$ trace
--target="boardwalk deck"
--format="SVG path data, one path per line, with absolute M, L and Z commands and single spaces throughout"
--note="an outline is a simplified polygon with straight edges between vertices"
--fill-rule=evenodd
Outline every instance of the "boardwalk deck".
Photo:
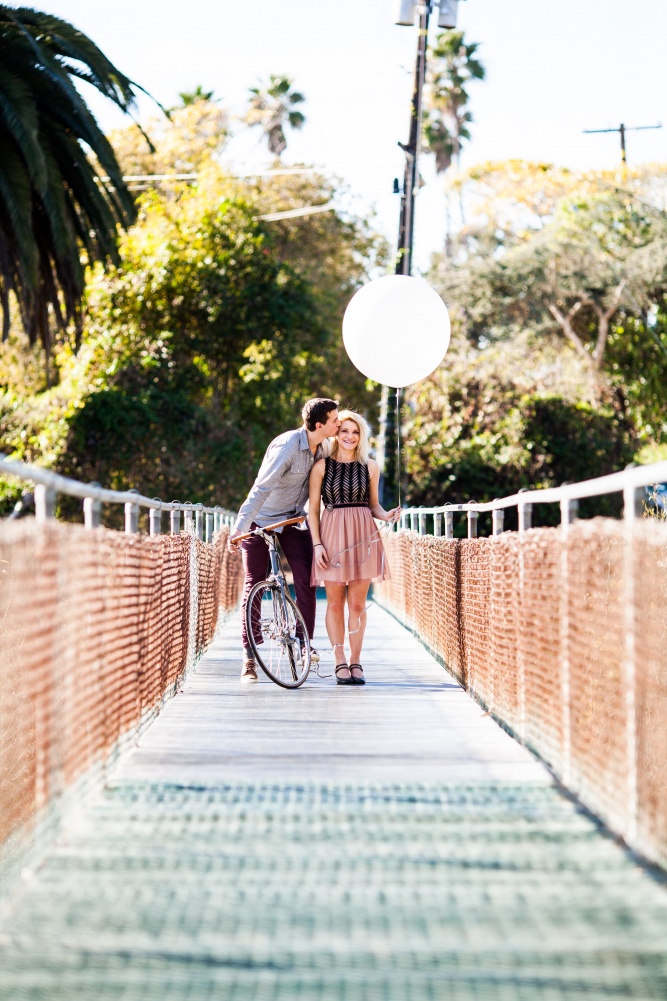
M 330 679 L 315 678 L 297 692 L 284 692 L 267 682 L 248 688 L 238 685 L 239 646 L 234 623 L 227 626 L 200 665 L 115 775 L 103 795 L 86 805 L 36 873 L 0 909 L 0 1000 L 175 999 L 401 1001 L 429 999 L 515 1001 L 667 997 L 667 891 L 662 880 L 640 866 L 552 783 L 546 770 L 493 723 L 399 625 L 377 607 L 371 609 L 366 649 L 367 687 L 336 687 Z

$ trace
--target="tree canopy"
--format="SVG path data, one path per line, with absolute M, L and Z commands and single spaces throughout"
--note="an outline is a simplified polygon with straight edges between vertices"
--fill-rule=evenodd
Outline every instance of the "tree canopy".
M 126 112 L 133 106 L 135 84 L 120 72 L 87 36 L 59 18 L 29 8 L 0 5 L 0 260 L 0 308 L 3 318 L 2 339 L 9 335 L 11 295 L 16 299 L 25 330 L 32 343 L 39 338 L 49 351 L 53 324 L 64 331 L 72 320 L 79 331 L 79 306 L 84 286 L 84 266 L 81 260 L 81 247 L 90 261 L 117 262 L 117 226 L 128 226 L 135 218 L 134 200 L 125 185 L 113 148 L 99 127 L 74 83 L 79 80 L 90 84 Z M 88 153 L 95 154 L 97 170 Z

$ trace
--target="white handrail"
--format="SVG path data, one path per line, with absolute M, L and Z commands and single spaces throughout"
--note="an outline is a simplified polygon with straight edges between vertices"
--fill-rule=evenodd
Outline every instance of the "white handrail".
M 531 511 L 533 504 L 558 503 L 564 511 L 581 499 L 613 493 L 628 493 L 644 487 L 667 481 L 667 460 L 652 464 L 628 468 L 619 472 L 587 480 L 551 488 L 524 490 L 518 493 L 483 503 L 471 502 L 456 504 L 452 503 L 431 507 L 414 507 L 402 509 L 401 520 L 405 524 L 409 519 L 413 525 L 422 525 L 420 517 L 433 516 L 437 519 L 458 512 L 466 512 L 475 519 L 478 513 L 501 511 L 516 506 L 522 516 Z M 529 527 L 529 517 L 524 527 Z
M 37 484 L 56 494 L 63 494 L 102 503 L 115 503 L 129 505 L 135 509 L 144 508 L 154 511 L 183 512 L 197 515 L 198 520 L 204 515 L 217 517 L 220 524 L 231 524 L 236 517 L 235 513 L 219 506 L 211 507 L 198 503 L 173 501 L 165 502 L 158 498 L 151 498 L 144 496 L 133 490 L 125 491 L 116 491 L 92 484 L 87 484 L 74 480 L 38 466 L 8 459 L 4 454 L 0 452 L 0 472 Z

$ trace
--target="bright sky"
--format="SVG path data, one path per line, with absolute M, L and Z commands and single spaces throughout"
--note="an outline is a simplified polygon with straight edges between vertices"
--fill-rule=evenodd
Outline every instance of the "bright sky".
M 147 0 L 35 0 L 35 5 L 73 22 L 90 36 L 121 69 L 167 106 L 177 103 L 177 92 L 203 85 L 239 115 L 243 110 L 248 88 L 273 73 L 290 75 L 307 98 L 305 128 L 289 137 L 284 162 L 312 162 L 344 178 L 355 197 L 358 212 L 376 206 L 378 226 L 395 242 L 399 207 L 392 190 L 393 178 L 403 174 L 403 156 L 396 141 L 407 142 L 416 28 L 394 26 L 394 0 L 190 0 L 183 2 Z M 619 135 L 582 135 L 582 129 L 665 124 L 663 130 L 628 133 L 628 162 L 667 161 L 667 91 L 664 80 L 664 41 L 667 36 L 667 4 L 652 0 L 465 0 L 459 7 L 459 24 L 470 41 L 480 42 L 479 54 L 487 69 L 487 80 L 472 87 L 473 138 L 464 155 L 463 165 L 512 157 L 552 162 L 577 168 L 613 167 L 619 157 Z M 426 182 L 417 203 L 415 257 L 418 267 L 427 268 L 430 253 L 442 246 L 444 227 L 442 184 L 431 169 L 423 167 Z M 230 152 L 237 170 L 256 169 L 267 159 L 254 133 L 236 140 Z M 105 129 L 120 124 L 117 112 L 96 96 L 89 101 Z M 148 102 L 141 101 L 142 115 L 153 113 Z

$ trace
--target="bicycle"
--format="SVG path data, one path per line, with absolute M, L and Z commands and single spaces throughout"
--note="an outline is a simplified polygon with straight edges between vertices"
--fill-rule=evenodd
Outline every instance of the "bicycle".
M 256 528 L 238 537 L 237 543 L 256 534 L 266 540 L 269 550 L 270 570 L 266 579 L 255 584 L 249 594 L 245 609 L 245 618 L 247 634 L 255 659 L 269 679 L 283 688 L 294 689 L 300 687 L 308 676 L 311 664 L 311 647 L 307 629 L 302 615 L 288 590 L 274 533 L 276 529 L 305 521 L 305 517 L 301 516 L 283 521 L 261 528 Z

